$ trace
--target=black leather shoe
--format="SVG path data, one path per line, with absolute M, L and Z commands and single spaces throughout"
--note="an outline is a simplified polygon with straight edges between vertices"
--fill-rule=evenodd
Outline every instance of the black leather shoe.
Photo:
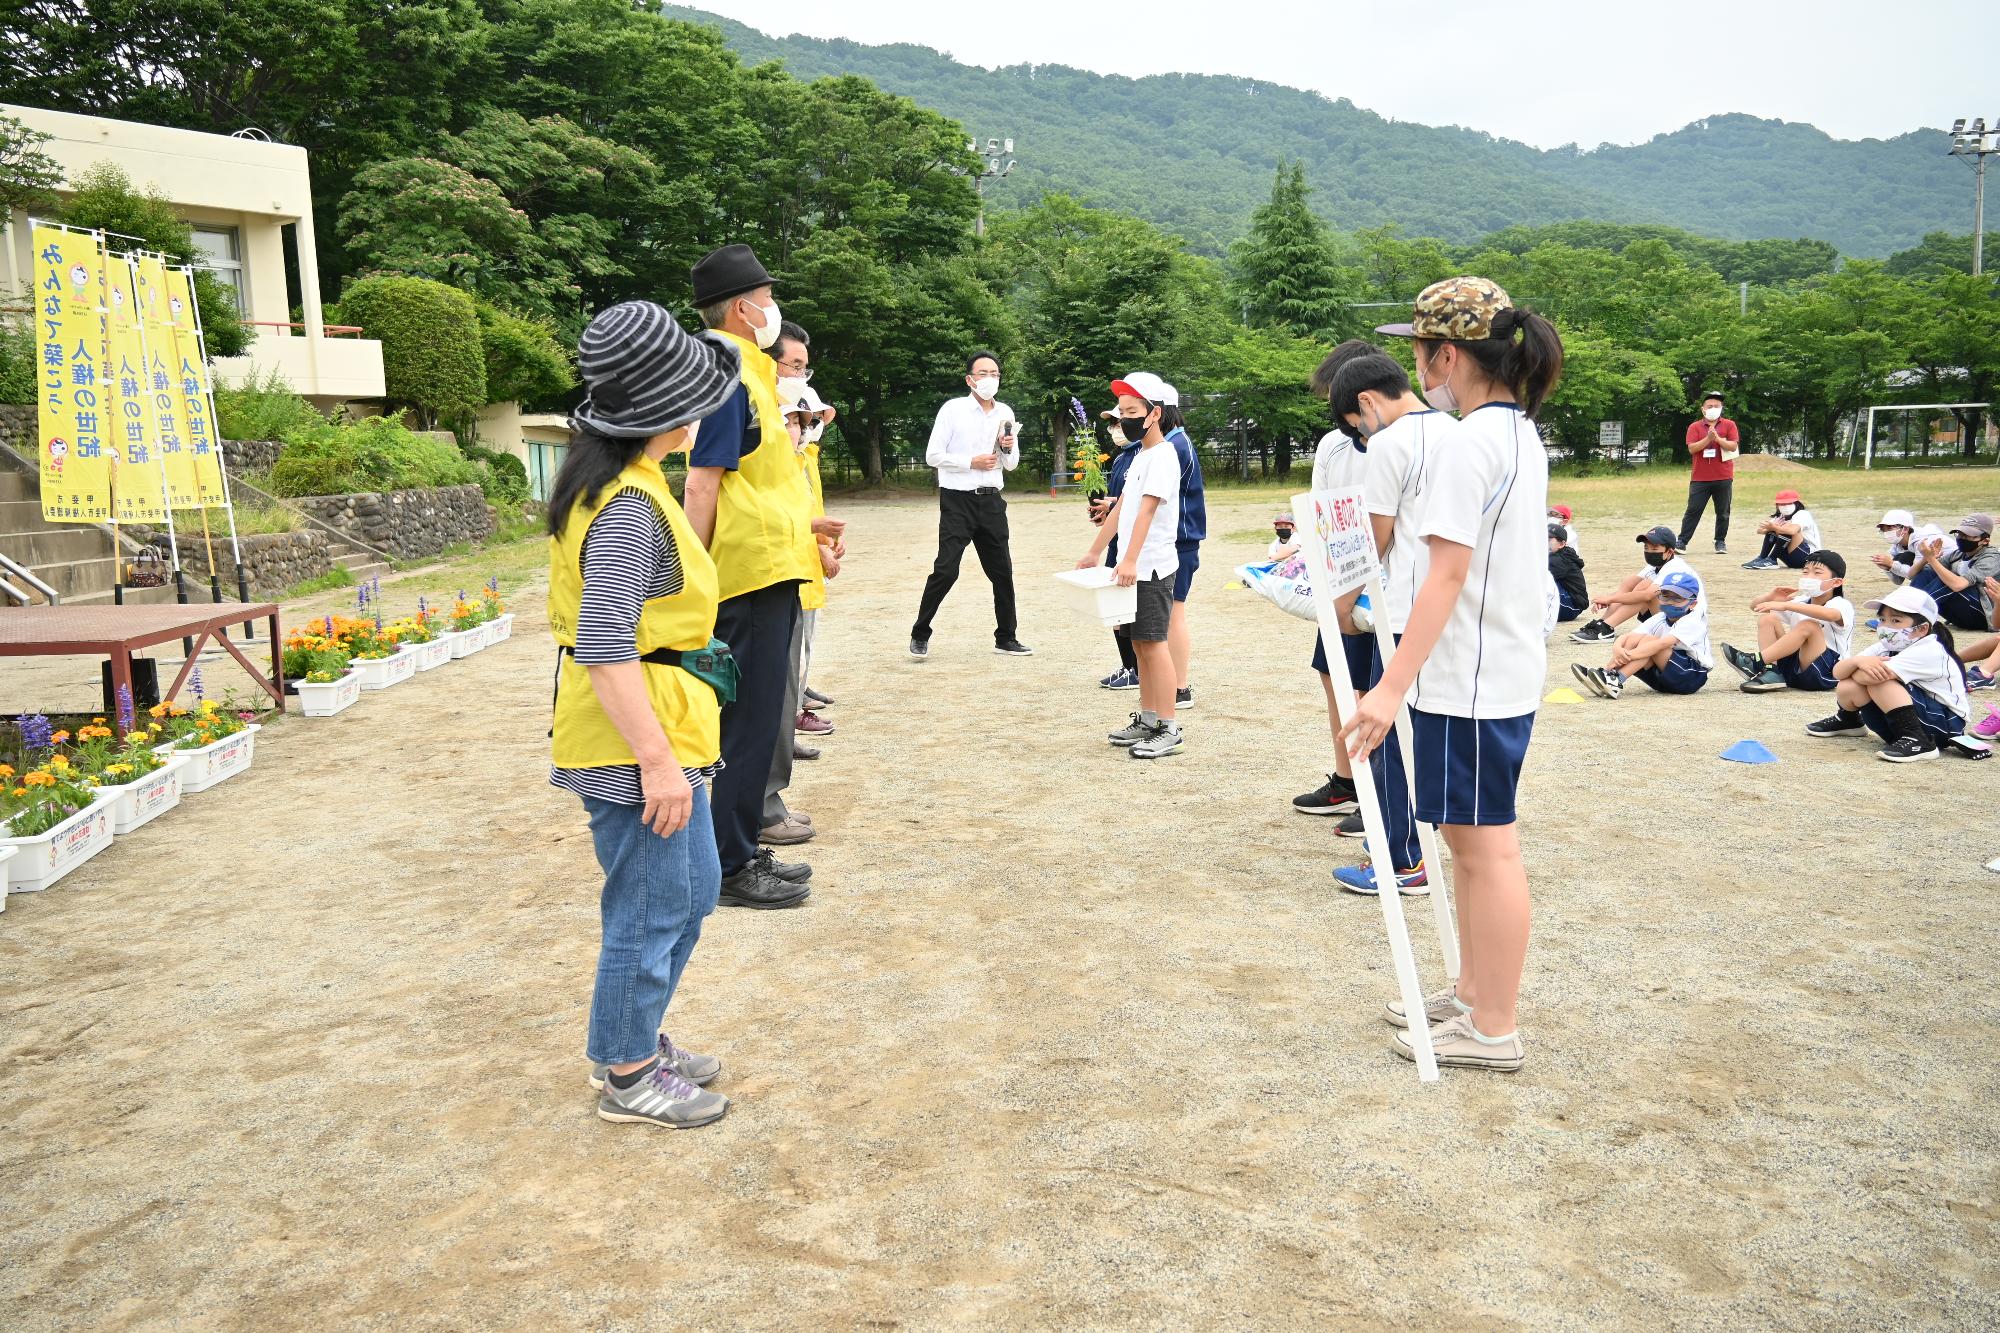
M 760 848 L 753 864 L 786 883 L 796 885 L 804 884 L 811 879 L 813 871 L 809 864 L 778 862 L 770 848 Z
M 1033 650 L 1016 639 L 996 642 L 994 651 L 999 655 L 1020 656 L 1032 655 Z
M 754 860 L 747 867 L 724 879 L 719 896 L 719 904 L 762 910 L 783 909 L 801 905 L 810 895 L 810 888 L 780 879 Z

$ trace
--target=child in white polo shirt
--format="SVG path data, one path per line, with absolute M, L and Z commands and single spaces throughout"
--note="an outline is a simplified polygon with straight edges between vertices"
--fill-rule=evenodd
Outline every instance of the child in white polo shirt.
M 1644 549 L 1644 567 L 1638 572 L 1625 578 L 1614 591 L 1590 602 L 1598 616 L 1569 636 L 1570 641 L 1580 643 L 1607 642 L 1618 638 L 1616 627 L 1628 619 L 1653 616 L 1659 613 L 1658 587 L 1664 578 L 1676 572 L 1687 573 L 1700 586 L 1700 576 L 1678 551 L 1675 531 L 1664 525 L 1656 525 L 1634 538 Z
M 1825 738 L 1871 730 L 1887 742 L 1877 758 L 1898 763 L 1937 758 L 1941 743 L 1963 734 L 1970 707 L 1963 668 L 1936 602 L 1926 593 L 1907 585 L 1864 605 L 1879 614 L 1879 642 L 1835 665 L 1837 713 L 1805 727 L 1809 735 Z
M 1713 665 L 1705 604 L 1701 603 L 1699 586 L 1690 574 L 1678 571 L 1664 577 L 1659 587 L 1659 612 L 1619 639 L 1606 668 L 1589 668 L 1578 662 L 1570 668 L 1578 680 L 1600 697 L 1618 700 L 1628 679 L 1636 678 L 1658 693 L 1695 694 L 1706 683 Z
M 1726 661 L 1746 677 L 1740 689 L 1747 693 L 1775 692 L 1786 688 L 1823 692 L 1835 689 L 1834 666 L 1851 653 L 1855 616 L 1853 604 L 1841 594 L 1846 570 L 1844 558 L 1834 551 L 1816 550 L 1808 556 L 1795 587 L 1779 587 L 1754 600 L 1751 607 L 1758 615 L 1759 651 L 1752 654 L 1727 643 L 1721 647 Z
M 1382 745 L 1407 694 L 1414 760 L 1411 786 L 1417 819 L 1438 824 L 1453 859 L 1460 908 L 1461 970 L 1458 988 L 1429 997 L 1421 1016 L 1388 1006 L 1392 1025 L 1427 1022 L 1439 1064 L 1512 1072 L 1525 1060 L 1515 1014 L 1529 933 L 1528 884 L 1515 823 L 1516 793 L 1546 673 L 1541 576 L 1546 567 L 1547 451 L 1533 418 L 1561 376 L 1562 342 L 1548 319 L 1516 308 L 1503 290 L 1484 278 L 1460 277 L 1433 284 L 1418 296 L 1412 322 L 1380 331 L 1412 338 L 1424 400 L 1436 410 L 1460 414 L 1460 427 L 1430 461 L 1418 531 L 1429 557 L 1401 642 L 1342 733 L 1357 758 Z M 1390 1046 L 1403 1058 L 1416 1058 L 1404 1032 Z
M 1110 734 L 1110 741 L 1139 759 L 1154 759 L 1180 753 L 1185 738 L 1175 716 L 1177 677 L 1168 643 L 1175 579 L 1181 567 L 1177 541 L 1181 476 L 1178 456 L 1162 431 L 1160 406 L 1168 394 L 1164 380 L 1143 371 L 1113 382 L 1112 391 L 1119 396 L 1117 427 L 1125 440 L 1140 443 L 1126 476 L 1122 491 L 1077 569 L 1096 568 L 1113 531 L 1118 537 L 1121 554 L 1115 577 L 1119 586 L 1137 586 L 1137 610 L 1127 632 L 1138 661 L 1141 707 L 1128 726 Z

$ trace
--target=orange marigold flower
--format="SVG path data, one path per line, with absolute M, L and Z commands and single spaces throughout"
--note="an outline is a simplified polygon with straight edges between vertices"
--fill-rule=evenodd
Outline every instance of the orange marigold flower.
M 70 739 L 70 733 L 65 730 L 57 730 L 50 738 L 52 744 L 62 744 L 66 742 Z

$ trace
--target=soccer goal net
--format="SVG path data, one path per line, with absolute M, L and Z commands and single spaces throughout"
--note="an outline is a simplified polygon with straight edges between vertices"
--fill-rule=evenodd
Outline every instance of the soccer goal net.
M 1879 464 L 1893 466 L 1932 466 L 1990 464 L 2000 452 L 2000 425 L 1990 403 L 1940 403 L 1872 405 L 1857 422 L 1858 428 L 1849 451 L 1851 462 L 1869 468 Z

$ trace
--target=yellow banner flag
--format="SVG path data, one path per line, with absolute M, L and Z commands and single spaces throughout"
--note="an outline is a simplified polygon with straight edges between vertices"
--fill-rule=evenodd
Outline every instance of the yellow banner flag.
M 145 383 L 145 357 L 141 337 L 132 266 L 125 255 L 109 256 L 106 266 L 107 315 L 111 397 L 117 424 L 106 440 L 114 458 L 117 520 L 122 523 L 163 521 L 162 476 L 154 446 L 154 434 Z
M 192 453 L 188 446 L 183 399 L 178 390 L 177 361 L 172 308 L 173 298 L 167 291 L 164 266 L 158 256 L 148 255 L 138 258 L 136 295 L 144 324 L 143 332 L 146 360 L 145 384 L 149 399 L 149 415 L 169 503 L 176 510 L 200 507 Z
M 165 271 L 165 289 L 177 354 L 174 360 L 174 383 L 181 399 L 186 443 L 192 464 L 196 491 L 202 506 L 212 508 L 226 505 L 219 439 L 210 415 L 211 393 L 202 340 L 197 330 L 191 268 L 181 267 Z
M 32 229 L 40 483 L 43 518 L 56 522 L 101 522 L 110 520 L 109 465 L 104 448 L 106 419 L 100 381 L 104 350 L 99 309 L 102 291 L 99 241 L 94 235 L 39 226 Z

